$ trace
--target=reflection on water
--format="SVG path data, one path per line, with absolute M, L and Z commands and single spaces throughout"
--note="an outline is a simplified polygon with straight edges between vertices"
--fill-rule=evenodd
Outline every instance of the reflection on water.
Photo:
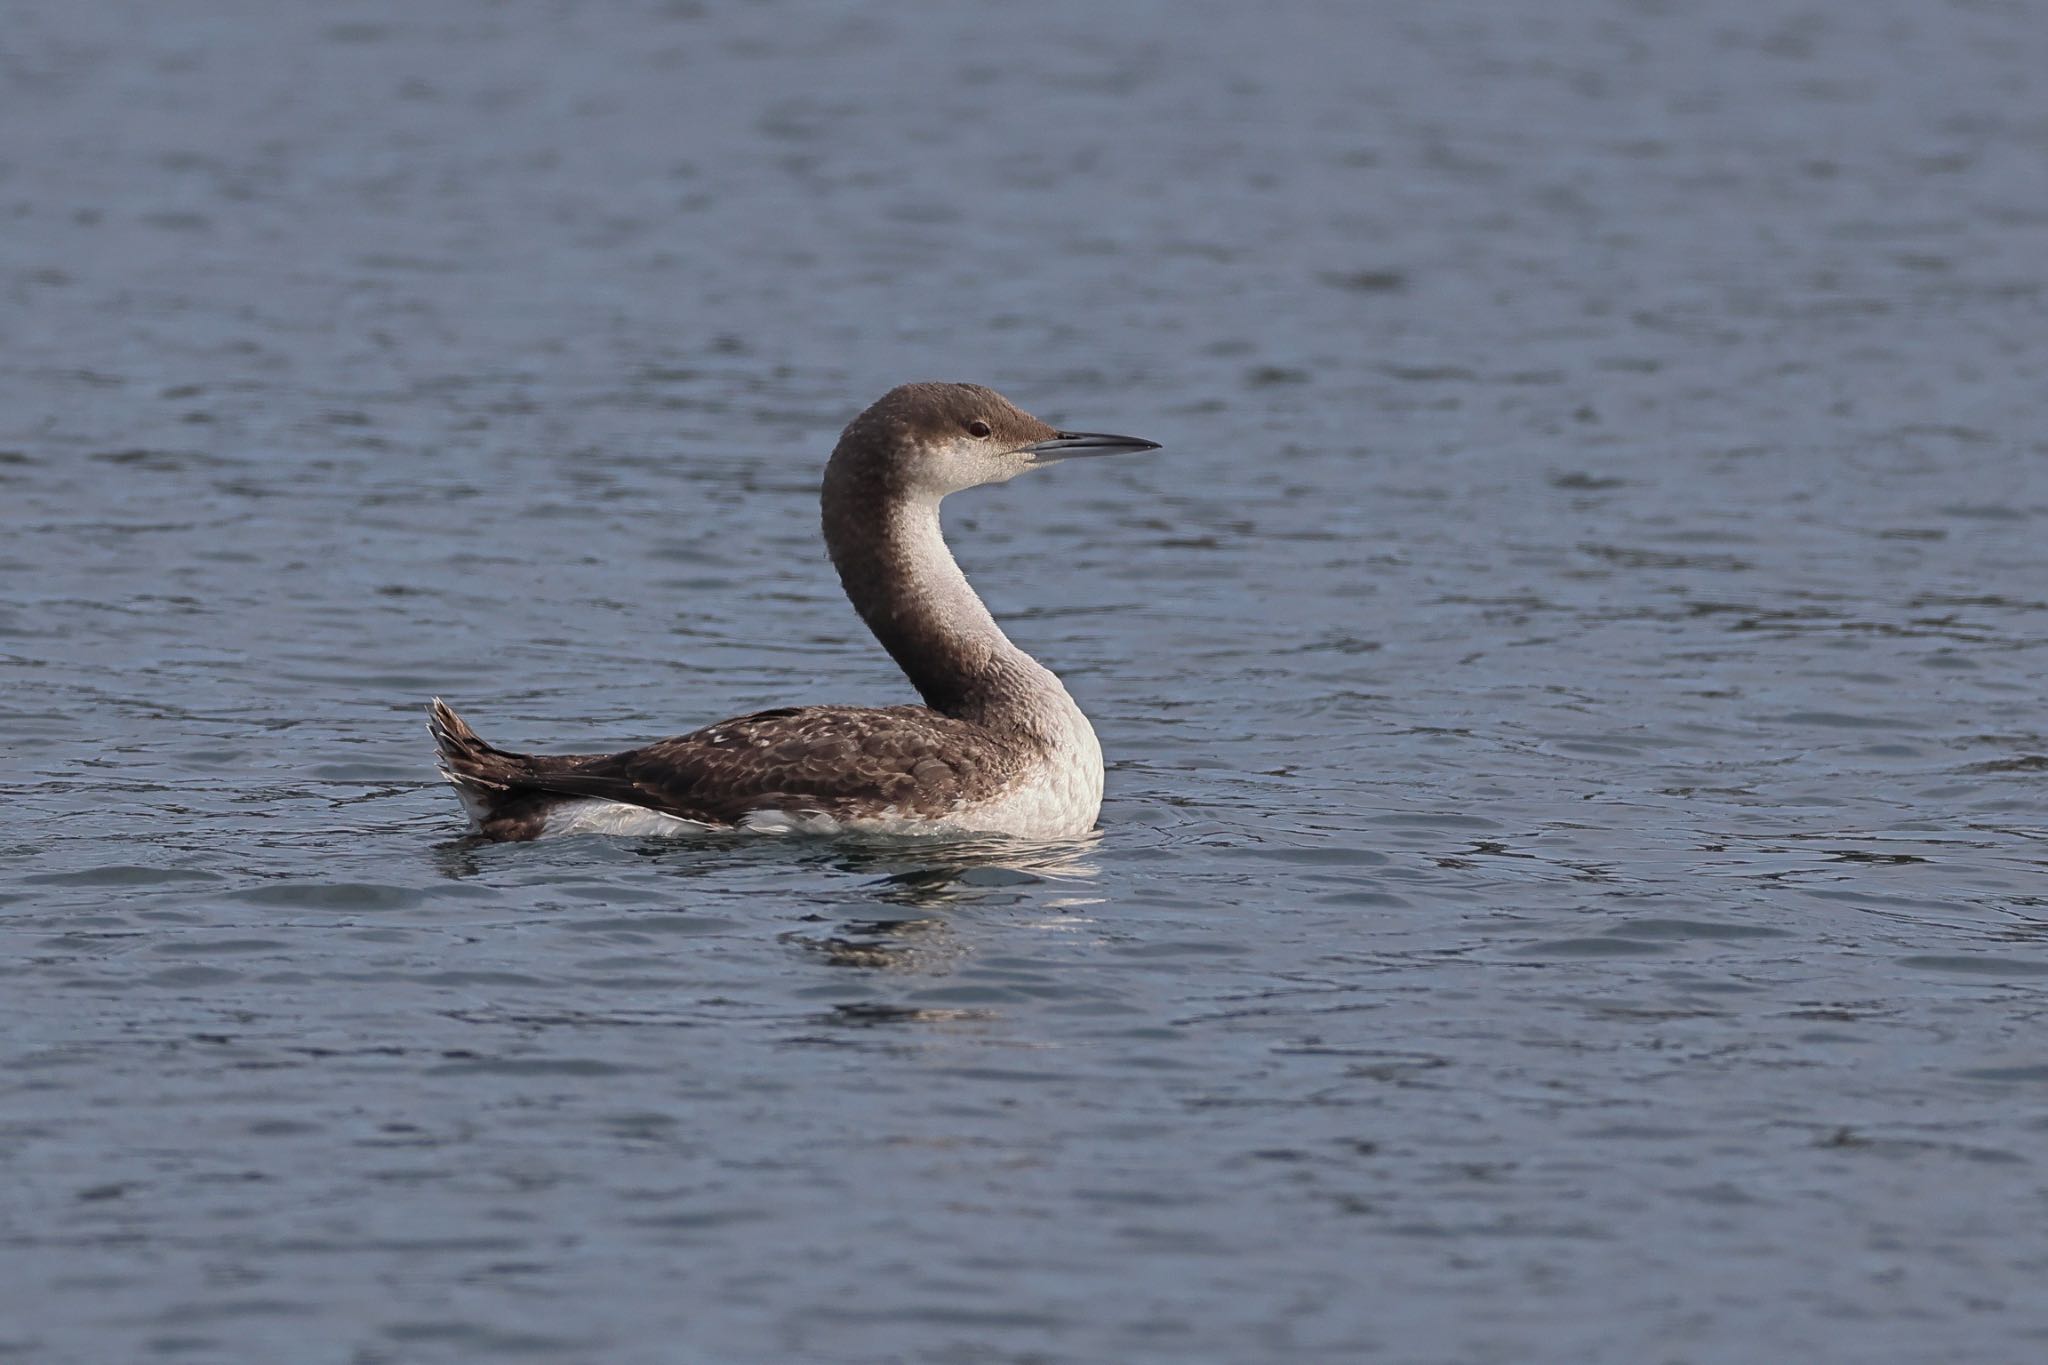
M 918 847 L 872 848 L 848 854 L 839 866 L 844 871 L 879 875 L 864 888 L 878 900 L 913 913 L 843 921 L 827 934 L 787 932 L 780 939 L 817 953 L 830 964 L 933 973 L 947 971 L 970 946 L 954 933 L 945 914 L 916 913 L 971 906 L 979 910 L 1027 909 L 1051 922 L 1082 915 L 1103 898 L 1080 894 L 1099 871 L 1085 856 L 1101 835 L 1095 833 L 1079 841 L 1039 842 L 992 839 L 917 841 Z
M 778 936 L 780 941 L 815 953 L 821 961 L 833 966 L 935 974 L 945 974 L 969 948 L 943 917 L 932 916 L 879 920 L 844 921 L 827 932 L 788 931 Z M 861 1009 L 890 1008 L 862 1004 Z
M 913 908 L 930 908 L 959 903 L 1006 905 L 1034 902 L 1048 909 L 1076 909 L 1101 902 L 1083 893 L 1100 871 L 1087 857 L 1102 837 L 1099 831 L 1075 840 L 1044 842 L 990 838 L 901 841 L 849 851 L 839 868 L 849 872 L 879 874 L 873 884 L 878 899 Z M 1050 886 L 1073 890 L 1074 894 L 1050 899 L 1024 893 Z

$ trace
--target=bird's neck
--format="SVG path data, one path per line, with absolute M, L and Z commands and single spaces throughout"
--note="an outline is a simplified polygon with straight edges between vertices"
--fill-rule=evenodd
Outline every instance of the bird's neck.
M 1066 694 L 1056 678 L 1006 637 L 959 567 L 944 540 L 936 496 L 892 492 L 880 494 L 828 475 L 823 502 L 823 527 L 829 553 L 855 609 L 932 709 L 948 715 L 991 723 L 1020 720 L 1039 711 L 1047 693 Z

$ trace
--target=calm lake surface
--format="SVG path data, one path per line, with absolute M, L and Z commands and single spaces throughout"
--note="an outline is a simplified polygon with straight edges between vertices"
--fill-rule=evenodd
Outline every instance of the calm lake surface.
M 0 28 L 0 1350 L 6 1360 L 788 1362 L 2035 1362 L 2048 1356 L 2048 31 L 2037 8 L 1994 3 L 984 4 L 16 3 Z M 845 604 L 816 538 L 816 481 L 840 425 L 893 383 L 918 377 L 989 382 L 1050 421 L 1159 439 L 1157 455 L 1068 466 L 950 504 L 949 532 L 996 612 L 1093 713 L 1112 769 L 1098 836 L 1055 848 L 616 839 L 476 847 L 431 765 L 422 704 L 438 692 L 509 748 L 619 748 L 765 705 L 909 697 Z

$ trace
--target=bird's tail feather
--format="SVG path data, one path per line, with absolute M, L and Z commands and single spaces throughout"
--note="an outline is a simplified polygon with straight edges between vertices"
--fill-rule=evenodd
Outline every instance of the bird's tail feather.
M 525 755 L 502 750 L 483 740 L 440 698 L 430 702 L 428 723 L 437 748 L 437 763 L 480 834 L 498 840 L 535 838 L 543 831 L 550 811 L 565 804 L 594 799 L 665 810 L 628 778 L 586 771 L 590 755 Z
M 521 777 L 531 777 L 531 763 L 522 756 L 511 754 L 487 743 L 441 699 L 437 697 L 430 702 L 428 725 L 436 744 L 438 766 L 449 779 L 459 785 L 472 785 L 503 791 L 519 784 Z
M 452 785 L 477 830 L 491 838 L 532 838 L 542 829 L 547 807 L 557 799 L 539 788 L 548 760 L 501 750 L 483 740 L 438 696 L 430 702 L 428 724 L 436 745 L 438 768 Z

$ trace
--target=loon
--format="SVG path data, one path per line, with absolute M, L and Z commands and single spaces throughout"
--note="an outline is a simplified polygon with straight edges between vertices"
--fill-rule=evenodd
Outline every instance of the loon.
M 848 599 L 921 696 L 924 705 L 790 707 L 757 712 L 618 753 L 545 756 L 509 752 L 485 742 L 439 697 L 430 702 L 429 722 L 442 774 L 451 782 L 478 835 L 503 842 L 574 833 L 654 834 L 730 830 L 780 834 L 951 833 L 1062 840 L 1089 832 L 1098 818 L 1105 774 L 1098 737 L 1057 676 L 1008 639 L 962 572 L 943 539 L 938 507 L 945 496 L 1067 460 L 1157 449 L 1155 442 L 1132 437 L 1056 430 L 979 384 L 926 382 L 895 387 L 846 426 L 825 470 L 821 495 L 823 537 Z

